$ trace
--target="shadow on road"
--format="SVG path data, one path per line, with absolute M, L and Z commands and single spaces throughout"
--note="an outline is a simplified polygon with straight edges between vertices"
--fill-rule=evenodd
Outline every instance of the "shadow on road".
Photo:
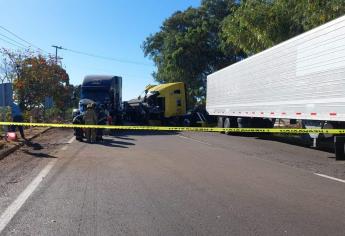
M 29 147 L 30 147 L 34 150 L 42 150 L 43 148 L 43 146 L 42 145 L 38 143 L 34 143 L 30 141 L 26 141 L 25 144 Z
M 116 136 L 112 136 L 115 138 L 119 139 L 132 141 L 136 141 L 136 139 L 126 137 Z
M 105 146 L 110 147 L 127 148 L 129 147 L 127 146 L 134 146 L 135 144 L 130 142 L 120 141 L 116 141 L 112 139 L 103 139 L 103 141 L 101 142 L 99 142 L 96 144 Z
M 268 141 L 278 142 L 297 146 L 304 147 L 309 149 L 313 149 L 330 153 L 334 153 L 334 151 L 333 142 L 329 140 L 318 140 L 317 147 L 315 148 L 311 147 L 312 143 L 310 139 L 305 136 L 291 136 L 285 135 L 287 136 L 281 135 L 283 136 L 271 135 L 267 134 L 265 135 L 258 135 L 257 134 L 256 139 Z M 329 158 L 333 158 L 335 157 L 331 157 Z
M 126 139 L 124 137 L 131 135 L 132 136 L 143 136 L 162 135 L 176 135 L 180 133 L 179 131 L 167 131 L 143 130 L 114 130 L 111 136 L 122 139 Z M 129 138 L 128 140 L 130 140 Z
M 39 153 L 31 152 L 27 150 L 23 150 L 23 152 L 29 155 L 40 158 L 57 158 L 57 157 L 44 153 Z

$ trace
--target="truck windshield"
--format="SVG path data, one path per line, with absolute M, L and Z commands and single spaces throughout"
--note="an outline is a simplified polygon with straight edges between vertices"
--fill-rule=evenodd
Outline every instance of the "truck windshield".
M 147 103 L 151 106 L 155 106 L 159 105 L 157 103 L 157 97 L 160 95 L 158 91 L 151 91 L 147 93 Z
M 107 91 L 103 90 L 87 90 L 83 89 L 81 93 L 81 99 L 90 99 L 96 102 L 102 103 L 106 100 L 109 100 L 110 98 L 109 93 Z

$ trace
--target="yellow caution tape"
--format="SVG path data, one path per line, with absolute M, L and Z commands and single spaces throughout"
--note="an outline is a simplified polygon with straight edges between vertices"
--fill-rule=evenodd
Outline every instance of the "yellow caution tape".
M 345 134 L 345 129 L 309 129 L 275 128 L 228 128 L 206 127 L 176 127 L 154 126 L 133 126 L 111 125 L 91 125 L 69 124 L 61 124 L 39 123 L 33 123 L 11 122 L 0 122 L 0 125 L 4 125 L 8 126 L 13 125 L 21 126 L 42 127 L 68 128 L 87 128 L 104 129 L 127 130 L 140 130 L 163 131 L 185 131 L 208 132 L 231 132 L 262 133 L 284 133 L 299 134 L 312 133 L 335 134 Z

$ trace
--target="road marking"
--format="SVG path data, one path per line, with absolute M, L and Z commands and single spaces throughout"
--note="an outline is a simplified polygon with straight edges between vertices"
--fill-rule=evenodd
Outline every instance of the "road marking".
M 13 203 L 9 205 L 9 206 L 3 213 L 0 217 L 0 234 L 1 234 L 8 224 L 20 209 L 35 190 L 46 176 L 47 176 L 50 171 L 56 163 L 58 159 L 53 159 L 55 160 L 50 161 L 44 168 L 26 188 L 17 198 Z
M 206 142 L 205 142 L 192 138 L 181 135 L 176 135 L 181 138 L 190 140 L 196 142 L 210 146 L 212 146 L 212 145 Z
M 75 140 L 75 136 L 74 136 L 66 143 L 70 144 Z M 69 145 L 66 145 L 62 147 L 61 150 L 63 151 L 67 150 L 68 146 Z
M 345 183 L 345 180 L 341 179 L 340 179 L 326 175 L 321 174 L 317 173 L 314 173 L 315 175 L 326 178 L 340 182 Z
M 70 144 L 75 140 L 75 136 L 74 136 L 67 142 Z

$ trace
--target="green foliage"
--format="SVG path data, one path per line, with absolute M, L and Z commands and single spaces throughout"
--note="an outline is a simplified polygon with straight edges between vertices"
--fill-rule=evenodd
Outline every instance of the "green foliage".
M 55 106 L 53 107 L 45 110 L 45 120 L 49 122 L 58 123 L 62 120 L 62 114 L 60 109 Z
M 155 80 L 162 83 L 181 81 L 186 83 L 191 103 L 195 104 L 197 100 L 201 101 L 205 100 L 206 76 L 211 73 L 251 55 L 259 52 L 299 34 L 345 14 L 345 0 L 334 0 L 330 1 L 318 0 L 203 0 L 200 7 L 196 8 L 191 7 L 184 11 L 178 11 L 163 22 L 159 32 L 149 36 L 143 44 L 144 54 L 153 60 L 157 68 L 153 75 Z
M 205 99 L 206 76 L 211 73 L 238 60 L 238 55 L 242 56 L 242 54 L 238 54 L 234 47 L 227 45 L 227 50 L 221 47 L 221 40 L 218 33 L 220 24 L 224 18 L 231 13 L 233 8 L 237 4 L 233 0 L 204 0 L 199 8 L 189 8 L 182 12 L 180 11 L 176 12 L 164 22 L 159 32 L 148 37 L 143 45 L 145 56 L 149 56 L 154 62 L 157 67 L 157 71 L 153 73 L 155 80 L 161 83 L 174 82 L 182 81 L 186 83 L 188 92 L 193 104 L 198 99 Z
M 6 73 L 11 75 L 11 79 L 13 83 L 14 93 L 17 100 L 23 110 L 31 110 L 37 108 L 43 108 L 44 101 L 46 97 L 52 97 L 55 105 L 58 109 L 63 110 L 72 105 L 71 102 L 71 98 L 73 90 L 73 86 L 69 85 L 69 77 L 66 71 L 61 66 L 57 65 L 52 57 L 47 57 L 28 51 L 21 52 L 16 50 L 16 52 L 4 49 L 3 48 L 0 52 L 5 60 L 3 64 L 8 68 Z
M 11 114 L 11 108 L 7 106 L 5 107 L 0 107 L 0 120 L 8 121 L 12 121 Z
M 11 114 L 11 108 L 9 107 L 0 107 L 0 120 L 3 121 L 12 121 Z M 1 124 L 0 129 L 0 136 L 3 131 L 4 133 L 3 127 Z
M 247 0 L 242 2 L 234 14 L 226 17 L 222 24 L 222 29 L 221 33 L 223 37 L 225 44 L 236 45 L 249 54 L 254 54 L 259 52 L 299 34 L 318 26 L 344 14 L 345 12 L 345 5 L 343 0 L 324 1 L 324 0 L 270 0 Z
M 75 108 L 79 106 L 79 102 L 81 94 L 81 86 L 79 85 L 75 86 L 72 86 L 72 95 L 71 100 L 72 106 L 70 106 Z
M 35 107 L 39 107 L 43 104 L 45 97 L 53 97 L 54 103 L 61 109 L 63 109 L 65 105 L 65 99 L 69 94 L 68 84 L 69 80 L 68 75 L 64 69 L 57 65 L 51 60 L 45 58 L 39 55 L 40 56 L 27 58 L 21 63 L 20 67 L 19 76 L 14 81 L 14 87 L 17 98 L 25 108 L 29 110 Z

